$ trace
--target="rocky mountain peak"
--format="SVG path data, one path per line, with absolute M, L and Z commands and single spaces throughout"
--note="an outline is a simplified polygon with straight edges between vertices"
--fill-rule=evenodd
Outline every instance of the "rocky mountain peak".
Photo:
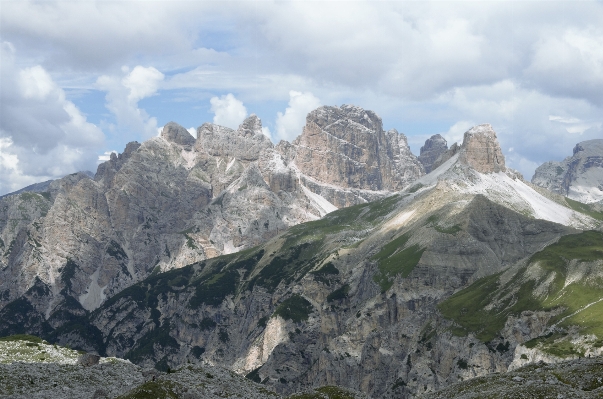
M 506 170 L 504 158 L 495 132 L 490 124 L 482 124 L 476 126 L 465 132 L 459 158 L 460 161 L 472 167 L 479 172 L 484 173 L 498 172 Z
M 590 203 L 603 201 L 603 139 L 595 139 L 577 143 L 573 150 L 573 155 L 566 158 L 560 162 L 546 162 L 537 168 L 531 182 L 551 191 L 581 202 Z
M 381 118 L 371 111 L 351 105 L 323 106 L 309 113 L 301 135 L 293 143 L 293 161 L 301 173 L 315 180 L 347 189 L 359 189 L 376 191 L 383 190 L 395 191 L 402 188 L 423 174 L 422 167 L 408 149 L 406 138 L 401 136 L 397 131 L 383 132 Z
M 261 120 L 254 114 L 244 120 L 237 130 L 211 123 L 205 123 L 197 129 L 197 139 L 195 143 L 195 149 L 200 152 L 205 152 L 212 156 L 231 157 L 245 161 L 253 161 L 257 160 L 261 151 L 273 147 L 269 138 L 262 134 L 262 129 Z
M 262 124 L 260 118 L 255 115 L 256 114 L 252 114 L 242 122 L 237 130 L 239 134 L 246 137 L 256 135 L 262 135 Z
M 168 141 L 181 145 L 192 145 L 195 143 L 195 139 L 185 128 L 178 124 L 174 122 L 168 122 L 163 128 L 161 133 L 161 137 Z
M 434 162 L 444 153 L 448 150 L 447 141 L 439 134 L 437 134 L 432 136 L 426 140 L 424 145 L 420 149 L 420 154 L 418 159 L 421 163 L 425 169 L 425 172 L 428 173 L 433 169 Z

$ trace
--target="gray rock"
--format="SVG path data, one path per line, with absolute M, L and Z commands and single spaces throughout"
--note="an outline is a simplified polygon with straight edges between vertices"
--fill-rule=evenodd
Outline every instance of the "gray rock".
M 420 149 L 420 154 L 417 159 L 422 163 L 426 173 L 430 173 L 434 168 L 433 166 L 436 160 L 444 153 L 448 150 L 447 141 L 439 134 L 437 134 L 432 136 L 426 140 L 424 145 Z
M 578 143 L 574 148 L 573 155 L 560 162 L 549 161 L 543 164 L 537 168 L 532 179 L 532 183 L 545 188 L 553 192 L 584 203 L 594 203 L 603 201 L 603 139 L 596 139 Z

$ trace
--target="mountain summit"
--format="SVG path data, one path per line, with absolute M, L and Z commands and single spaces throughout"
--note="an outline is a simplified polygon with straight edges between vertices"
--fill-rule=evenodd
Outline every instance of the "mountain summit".
M 574 147 L 572 156 L 566 158 L 560 162 L 549 161 L 543 164 L 537 168 L 532 179 L 532 183 L 575 200 L 585 203 L 603 202 L 603 139 L 597 139 L 580 142 Z

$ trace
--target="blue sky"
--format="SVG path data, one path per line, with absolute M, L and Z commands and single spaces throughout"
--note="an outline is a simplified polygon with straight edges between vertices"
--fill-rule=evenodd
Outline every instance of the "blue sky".
M 452 145 L 474 124 L 491 123 L 497 132 L 507 163 L 530 179 L 537 165 L 569 156 L 575 143 L 603 136 L 603 3 L 599 1 L 487 1 L 483 2 L 329 1 L 212 1 L 79 1 L 1 1 L 0 6 L 0 195 L 34 183 L 82 170 L 94 170 L 109 151 L 122 151 L 128 141 L 143 141 L 157 134 L 158 129 L 172 119 L 189 129 L 210 121 L 235 128 L 247 114 L 257 113 L 275 144 L 280 139 L 292 140 L 301 132 L 307 112 L 320 105 L 354 104 L 372 110 L 382 117 L 385 129 L 395 128 L 406 134 L 415 155 L 427 137 L 440 132 Z

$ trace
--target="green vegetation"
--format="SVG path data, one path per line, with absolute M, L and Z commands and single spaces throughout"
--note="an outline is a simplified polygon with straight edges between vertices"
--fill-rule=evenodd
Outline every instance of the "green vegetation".
M 45 341 L 40 338 L 36 336 L 24 334 L 17 334 L 15 335 L 6 336 L 4 337 L 0 337 L 0 342 L 6 342 L 23 341 L 27 341 L 31 343 L 38 344 L 42 343 Z
M 313 274 L 317 276 L 335 275 L 339 274 L 339 270 L 334 266 L 332 262 L 328 262 L 323 266 L 319 269 L 311 272 Z
M 576 211 L 587 215 L 597 220 L 603 221 L 603 212 L 594 210 L 592 206 L 590 205 L 579 202 L 566 197 L 565 200 L 568 205 L 572 209 Z
M 189 307 L 193 309 L 200 307 L 203 303 L 210 306 L 217 306 L 222 303 L 226 296 L 235 294 L 241 276 L 238 270 L 244 270 L 244 276 L 248 275 L 264 255 L 263 249 L 254 253 L 251 251 L 244 251 L 238 254 L 225 256 L 217 258 L 210 269 L 212 273 L 193 282 L 195 285 L 195 293 L 189 302 Z M 231 263 L 233 259 L 238 259 Z M 248 256 L 251 252 L 252 256 Z
M 298 294 L 294 294 L 289 298 L 282 302 L 276 309 L 272 317 L 279 316 L 286 320 L 291 320 L 296 323 L 306 321 L 313 310 L 313 307 L 310 302 Z
M 76 270 L 80 268 L 79 267 L 74 261 L 69 258 L 68 257 L 66 264 L 63 269 L 61 273 L 61 278 L 63 282 L 70 291 L 72 288 L 72 284 L 71 279 L 75 276 Z
M 325 386 L 316 389 L 312 392 L 308 393 L 295 394 L 288 397 L 287 399 L 355 399 L 357 396 L 345 390 L 345 389 L 334 386 Z
M 328 262 L 323 266 L 319 269 L 311 272 L 314 276 L 315 281 L 319 281 L 328 286 L 331 284 L 331 279 L 335 278 L 339 274 L 339 270 L 334 266 L 332 262 Z
M 425 249 L 421 248 L 416 244 L 402 250 L 411 236 L 407 233 L 398 237 L 387 244 L 376 254 L 371 258 L 378 262 L 378 271 L 372 279 L 381 287 L 381 291 L 385 292 L 390 289 L 396 276 L 400 275 L 404 278 L 408 277 L 414 268 L 419 262 L 422 255 Z
M 206 317 L 202 319 L 202 320 L 199 324 L 199 328 L 203 331 L 211 330 L 211 329 L 215 328 L 217 324 L 213 319 Z
M 414 193 L 421 189 L 424 185 L 420 183 L 418 183 L 414 185 L 406 190 L 406 192 L 410 193 Z
M 118 399 L 177 399 L 180 397 L 179 392 L 183 389 L 177 383 L 167 380 L 162 380 L 158 381 L 149 381 L 137 387 L 128 393 L 117 398 Z
M 560 326 L 579 325 L 582 333 L 603 337 L 603 301 L 597 302 L 603 298 L 603 281 L 596 270 L 578 280 L 567 281 L 570 270 L 570 261 L 581 263 L 603 259 L 603 233 L 596 231 L 588 231 L 580 233 L 561 237 L 557 243 L 550 245 L 531 257 L 527 266 L 519 270 L 516 275 L 502 286 L 499 281 L 499 274 L 480 279 L 467 288 L 456 293 L 439 304 L 439 309 L 443 315 L 457 323 L 452 333 L 459 334 L 475 333 L 480 340 L 487 342 L 494 338 L 510 315 L 518 315 L 523 311 L 561 309 L 561 313 L 552 319 L 550 323 L 554 323 L 569 315 Z M 573 349 L 559 344 L 556 349 L 551 345 L 547 344 L 552 353 L 571 353 Z M 541 293 L 537 296 L 534 291 L 537 286 Z
M 327 296 L 327 301 L 330 302 L 347 298 L 348 294 L 350 290 L 350 285 L 346 284 L 334 291 Z
M 252 289 L 256 284 L 265 288 L 270 292 L 273 293 L 280 283 L 284 281 L 287 284 L 300 279 L 314 266 L 317 261 L 315 257 L 321 242 L 313 242 L 311 243 L 305 243 L 288 248 L 288 250 L 281 252 L 281 255 L 276 256 L 251 279 L 248 284 L 248 289 Z
M 260 371 L 261 366 L 253 370 L 249 373 L 245 375 L 245 378 L 257 383 L 261 383 L 261 378 L 259 374 L 259 369 Z
M 155 353 L 155 345 L 165 349 L 170 348 L 174 351 L 180 348 L 180 346 L 176 340 L 169 335 L 170 329 L 170 322 L 167 318 L 161 326 L 146 333 L 142 338 L 138 340 L 139 344 L 125 354 L 124 358 L 129 360 L 134 363 L 138 363 L 148 358 L 152 358 Z

